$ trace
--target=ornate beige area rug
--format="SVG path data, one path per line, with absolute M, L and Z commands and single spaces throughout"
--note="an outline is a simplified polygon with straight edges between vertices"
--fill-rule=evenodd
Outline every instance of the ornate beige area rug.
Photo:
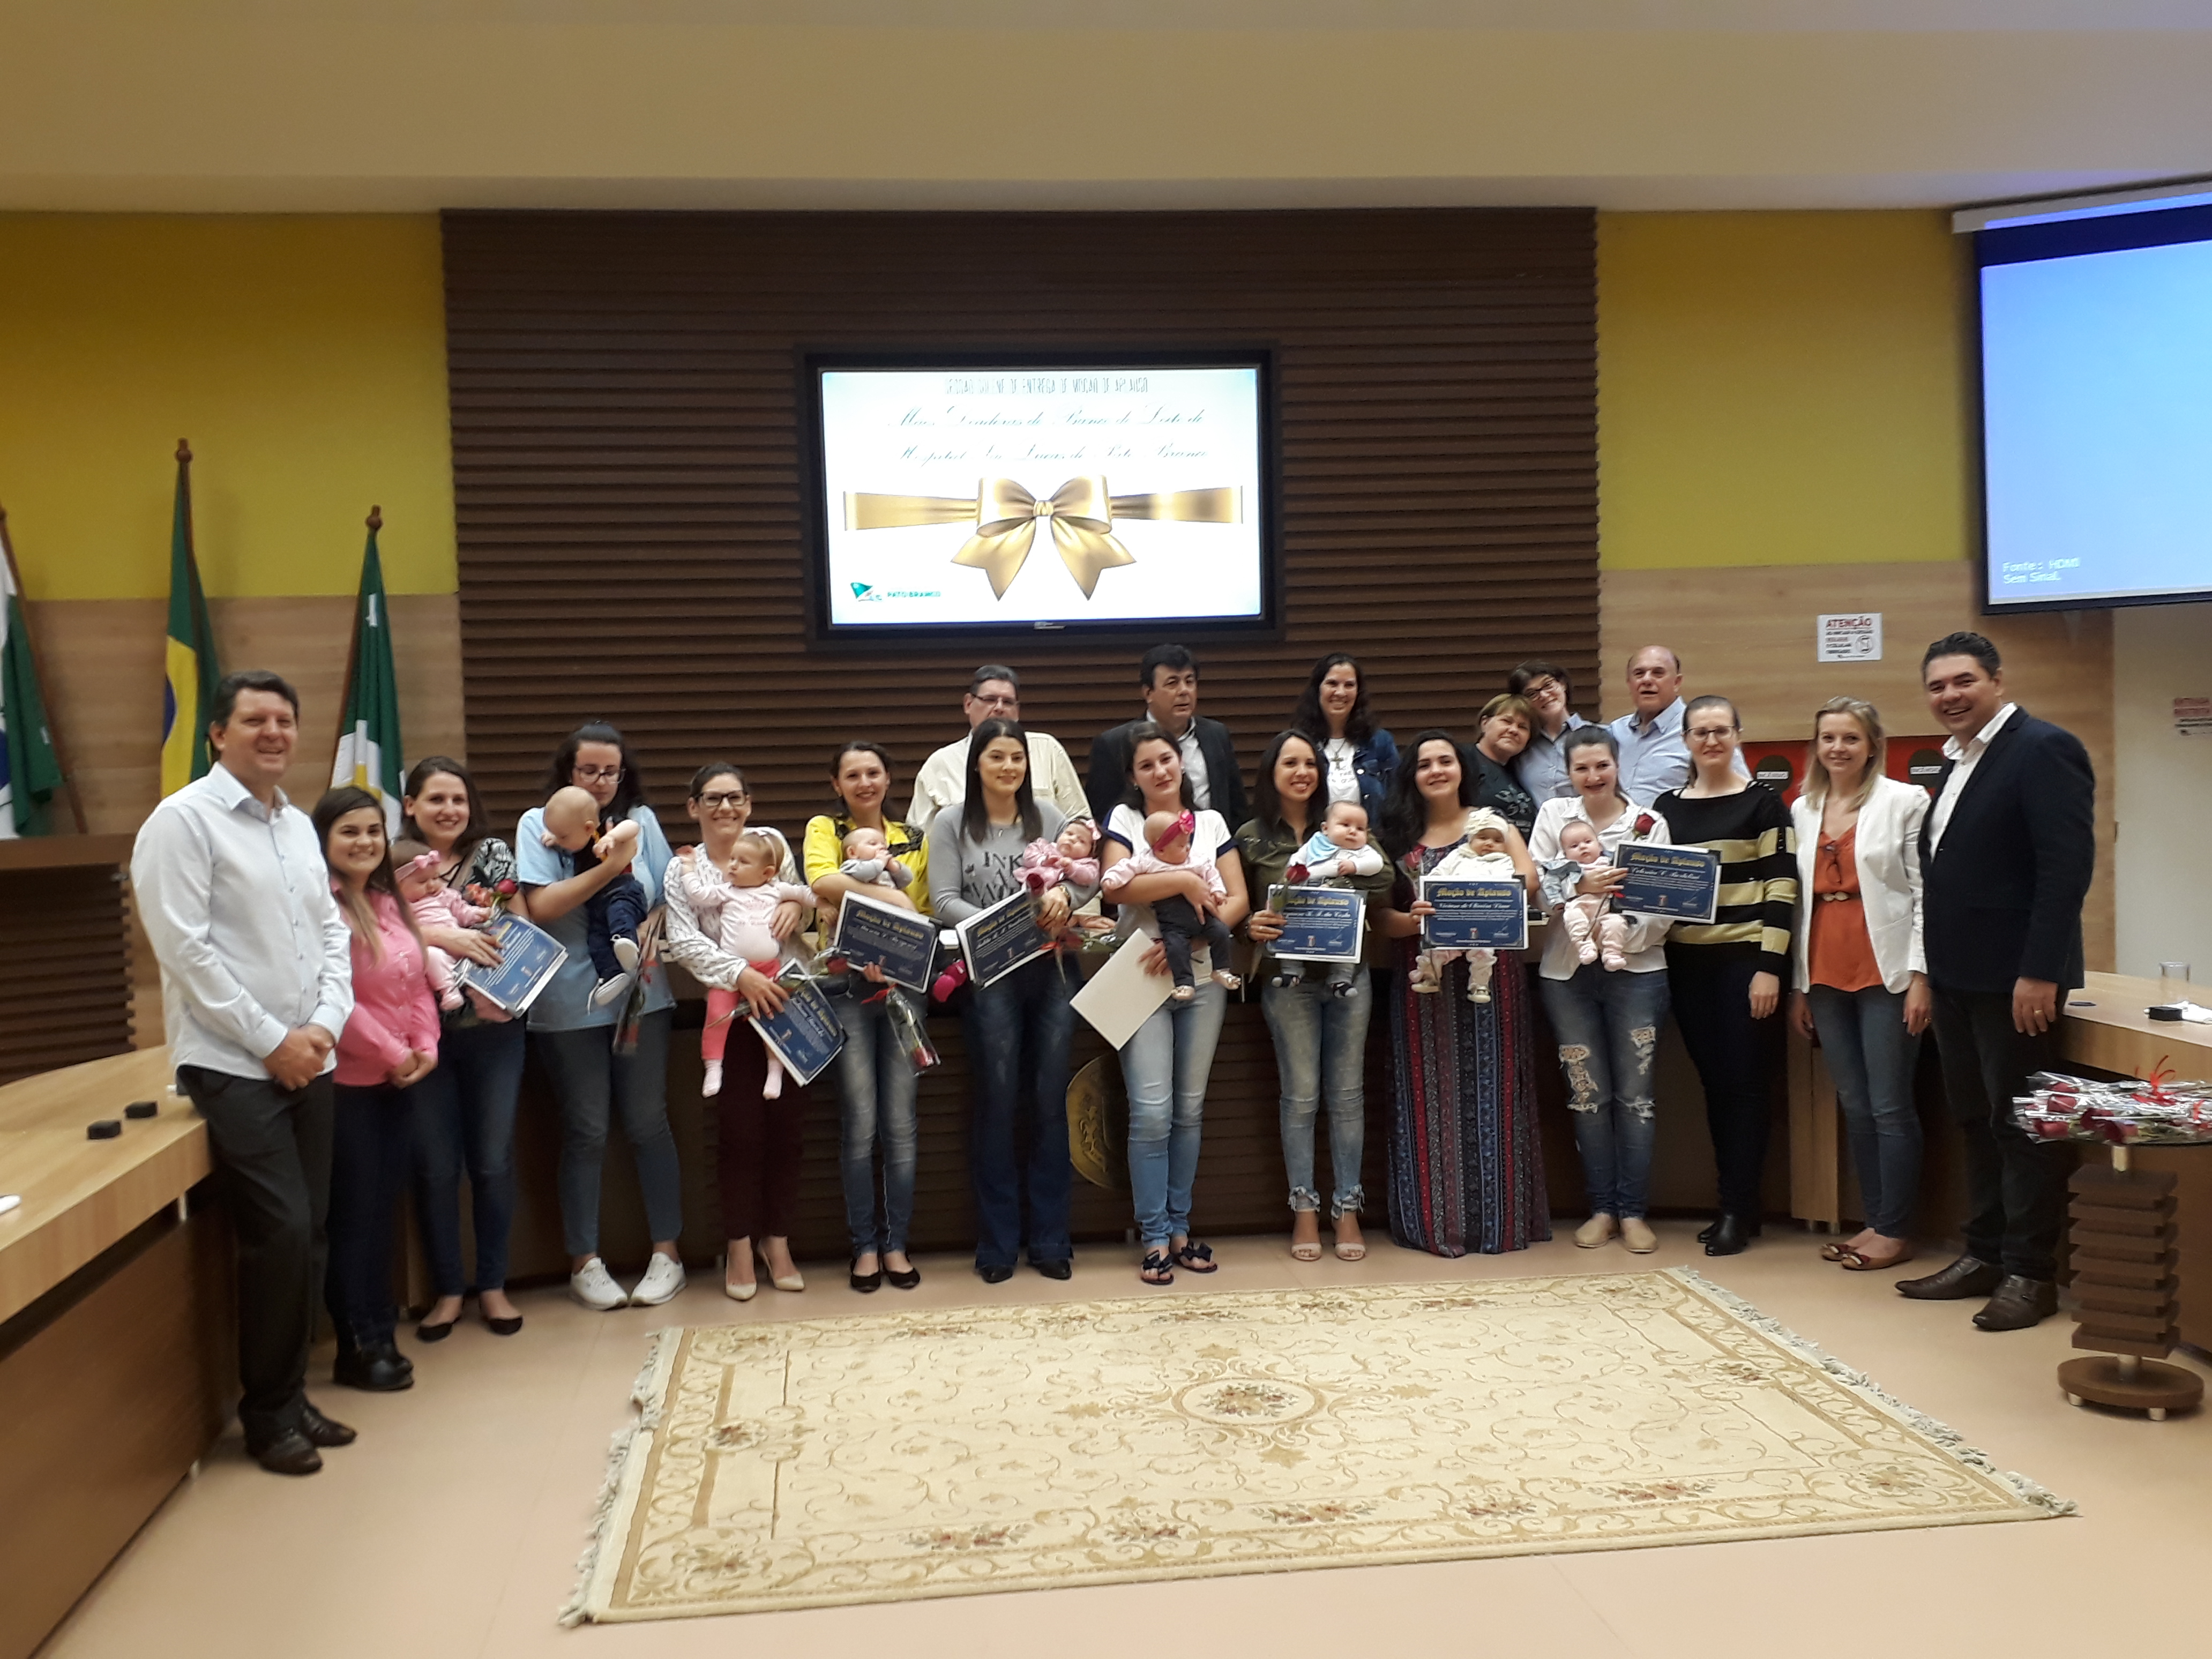
M 567 1620 L 631 1620 L 1163 1578 L 2044 1518 L 2071 1510 L 1717 1287 L 1682 1271 L 1122 1300 L 674 1329 L 662 1334 L 635 1394 L 639 1421 L 618 1438 L 596 1531 Z

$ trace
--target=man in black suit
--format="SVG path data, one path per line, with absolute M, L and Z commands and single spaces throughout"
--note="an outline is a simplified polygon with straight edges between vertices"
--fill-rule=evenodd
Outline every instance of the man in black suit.
M 1980 634 L 1955 632 L 1928 647 L 1922 673 L 1930 708 L 1948 732 L 1946 767 L 1922 836 L 1925 945 L 1935 1030 L 1948 1097 L 1964 1133 L 1970 1210 L 1962 1256 L 1933 1276 L 1899 1283 L 1899 1293 L 1917 1299 L 1989 1298 L 1973 1321 L 1983 1330 L 2024 1329 L 2057 1311 L 2056 1254 L 2063 1219 L 2071 1148 L 2033 1139 L 2015 1124 L 2011 1104 L 2031 1073 L 2058 1065 L 2057 1028 L 2066 994 L 2083 983 L 2081 908 L 2093 876 L 2094 775 L 2082 744 L 2065 730 L 2033 718 L 2006 698 L 1998 651 Z
M 1177 744 L 1197 806 L 1218 811 L 1231 835 L 1243 826 L 1249 816 L 1240 768 L 1231 733 L 1221 723 L 1197 714 L 1199 672 L 1188 650 L 1177 644 L 1160 644 L 1147 651 L 1139 662 L 1139 684 L 1146 713 L 1141 719 L 1158 724 Z M 1085 787 L 1096 821 L 1103 830 L 1109 813 L 1127 791 L 1131 730 L 1141 721 L 1132 720 L 1100 734 L 1092 743 Z

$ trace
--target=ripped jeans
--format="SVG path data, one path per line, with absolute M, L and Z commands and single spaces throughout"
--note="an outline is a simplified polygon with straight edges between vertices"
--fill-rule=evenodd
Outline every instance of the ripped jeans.
M 1557 1040 L 1591 1211 L 1623 1218 L 1644 1216 L 1656 1131 L 1655 1079 L 1658 1036 L 1669 1006 L 1668 979 L 1663 972 L 1611 971 L 1590 963 L 1564 981 L 1539 976 L 1536 981 Z

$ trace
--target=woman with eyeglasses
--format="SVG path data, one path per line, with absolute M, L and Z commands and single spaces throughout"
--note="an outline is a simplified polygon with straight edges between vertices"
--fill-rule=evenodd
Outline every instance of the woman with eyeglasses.
M 752 800 L 743 772 L 727 761 L 712 761 L 695 772 L 687 792 L 686 812 L 698 829 L 699 842 L 672 863 L 664 886 L 665 954 L 707 989 L 736 992 L 744 1004 L 730 1019 L 725 1038 L 720 1087 L 714 1097 L 717 1135 L 717 1188 L 726 1243 L 724 1291 L 733 1301 L 749 1301 L 757 1293 L 760 1265 L 780 1291 L 802 1291 L 805 1285 L 788 1248 L 797 1207 L 806 1091 L 792 1087 L 767 1097 L 769 1052 L 744 1015 L 748 1008 L 773 1015 L 788 995 L 778 981 L 726 950 L 700 923 L 700 902 L 718 896 L 743 836 L 764 835 L 777 850 L 775 879 L 796 887 L 797 872 L 787 840 L 772 828 L 749 826 Z M 805 922 L 805 907 L 789 899 L 777 906 L 768 931 L 780 945 L 793 938 Z
M 1796 838 L 1791 812 L 1778 793 L 1735 770 L 1741 727 L 1735 707 L 1726 697 L 1704 695 L 1686 704 L 1682 729 L 1694 770 L 1687 784 L 1662 794 L 1655 805 L 1669 826 L 1674 845 L 1711 850 L 1720 860 L 1720 898 L 1713 923 L 1677 923 L 1665 941 L 1669 992 L 1677 1023 L 1704 1089 L 1717 1166 L 1718 1215 L 1700 1235 L 1709 1256 L 1739 1254 L 1760 1231 L 1762 1175 L 1782 1053 L 1783 1022 L 1775 1017 L 1790 976 L 1798 889 Z
M 546 843 L 543 807 L 524 812 L 514 836 L 517 872 L 531 921 L 562 943 L 568 956 L 528 1012 L 529 1042 L 549 1079 L 562 1122 L 557 1186 L 573 1299 L 596 1310 L 664 1304 L 685 1283 L 678 1243 L 682 1224 L 680 1171 L 665 1106 L 665 1073 L 673 1000 L 665 972 L 649 960 L 641 963 L 643 1010 L 634 1053 L 615 1053 L 612 1040 L 624 1003 L 592 1004 L 597 979 L 586 945 L 584 906 L 593 895 L 626 870 L 644 887 L 647 908 L 659 902 L 671 851 L 622 733 L 611 726 L 596 722 L 580 726 L 562 742 L 550 758 L 543 787 L 544 794 L 574 785 L 592 796 L 605 823 L 633 822 L 641 830 L 636 855 L 628 866 L 611 859 L 577 873 L 561 850 Z M 633 1291 L 616 1284 L 599 1253 L 601 1174 L 611 1118 L 617 1111 L 632 1150 L 653 1248 L 647 1273 Z
M 900 998 L 917 1024 L 925 1011 L 871 963 L 865 971 L 838 975 L 828 988 L 847 1038 L 835 1064 L 842 1112 L 841 1172 L 852 1255 L 848 1282 L 857 1292 L 873 1293 L 886 1279 L 899 1291 L 916 1288 L 921 1277 L 906 1251 L 916 1169 L 916 1072 L 890 1005 Z M 836 939 L 841 907 L 854 894 L 892 907 L 930 915 L 927 841 L 907 823 L 888 817 L 884 808 L 892 783 L 888 754 L 878 743 L 854 738 L 833 754 L 830 778 L 838 810 L 810 819 L 804 841 L 804 878 L 820 902 L 820 937 L 825 947 Z M 886 885 L 846 872 L 845 841 L 859 830 L 874 831 L 906 878 Z M 883 1159 L 882 1201 L 878 1206 L 875 1164 L 878 1145 Z

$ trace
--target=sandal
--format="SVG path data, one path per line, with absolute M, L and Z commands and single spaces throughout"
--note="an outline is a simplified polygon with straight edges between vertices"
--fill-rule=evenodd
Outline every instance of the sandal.
M 1847 1271 L 1862 1272 L 1876 1272 L 1893 1269 L 1916 1258 L 1917 1250 L 1908 1244 L 1895 1255 L 1886 1260 L 1875 1261 L 1856 1250 L 1845 1248 L 1838 1259 L 1842 1267 Z
M 1293 1260 L 1302 1262 L 1317 1262 L 1322 1257 L 1322 1246 L 1317 1239 L 1313 1241 L 1295 1242 L 1291 1245 L 1290 1253 Z
M 1218 1270 L 1218 1265 L 1214 1261 L 1209 1246 L 1194 1240 L 1187 1240 L 1181 1246 L 1174 1248 L 1173 1257 L 1175 1264 L 1197 1273 L 1210 1273 Z
M 1349 1262 L 1363 1261 L 1367 1251 L 1364 1241 L 1339 1241 L 1334 1246 L 1334 1253 L 1339 1260 Z
M 1841 1262 L 1850 1248 L 1840 1243 L 1832 1242 L 1821 1245 L 1819 1259 L 1829 1262 Z
M 1163 1286 L 1173 1285 L 1174 1279 L 1170 1258 L 1164 1251 L 1149 1251 L 1144 1258 L 1140 1269 L 1140 1281 L 1150 1285 Z

